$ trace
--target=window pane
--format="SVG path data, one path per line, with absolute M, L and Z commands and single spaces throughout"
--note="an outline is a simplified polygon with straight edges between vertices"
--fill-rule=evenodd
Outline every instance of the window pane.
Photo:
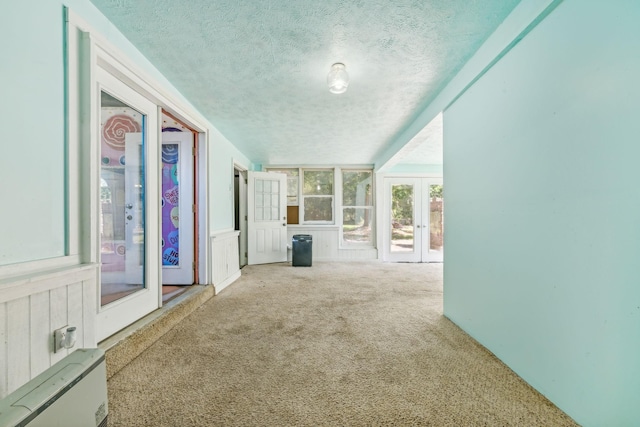
M 145 211 L 145 146 L 146 142 L 145 125 L 146 116 L 105 92 L 101 92 L 100 191 L 100 244 L 101 278 L 101 306 L 147 287 L 144 281 Z
M 333 170 L 325 170 L 321 171 L 303 171 L 304 179 L 303 195 L 333 195 Z
M 268 168 L 267 171 L 270 172 L 283 173 L 287 175 L 287 205 L 294 206 L 298 205 L 298 195 L 299 171 L 297 168 L 289 169 L 276 169 Z
M 371 171 L 359 171 L 357 172 L 343 172 L 343 206 L 372 206 L 372 175 Z
M 332 197 L 306 197 L 304 200 L 304 221 L 332 221 Z
M 358 243 L 371 243 L 372 235 L 372 231 L 371 227 L 373 214 L 373 208 L 345 208 L 343 211 L 343 243 L 347 244 Z
M 413 185 L 392 185 L 391 192 L 392 197 L 391 228 L 391 252 L 412 252 L 414 249 L 414 227 L 413 220 L 414 214 L 413 191 L 414 193 Z
M 256 179 L 254 192 L 255 204 L 255 221 L 271 221 L 276 220 L 280 217 L 279 210 L 279 182 L 277 181 Z
M 444 230 L 443 223 L 443 185 L 430 185 L 430 251 L 443 252 L 443 234 Z

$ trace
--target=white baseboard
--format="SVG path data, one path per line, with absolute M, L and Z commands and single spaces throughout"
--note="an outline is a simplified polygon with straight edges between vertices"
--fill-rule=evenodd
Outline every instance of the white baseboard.
M 226 279 L 222 282 L 218 284 L 213 284 L 214 290 L 214 295 L 218 295 L 222 290 L 234 282 L 239 278 L 241 277 L 241 270 L 238 270 L 238 271 Z

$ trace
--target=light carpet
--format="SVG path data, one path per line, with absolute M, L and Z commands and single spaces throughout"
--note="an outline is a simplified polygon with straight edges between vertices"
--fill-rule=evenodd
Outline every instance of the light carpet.
M 512 372 L 494 356 L 442 315 L 442 264 L 393 264 L 373 262 L 347 263 L 316 263 L 311 267 L 293 267 L 287 263 L 244 267 L 241 278 L 219 295 L 208 300 L 108 381 L 110 427 L 163 426 L 575 426 L 571 419 Z

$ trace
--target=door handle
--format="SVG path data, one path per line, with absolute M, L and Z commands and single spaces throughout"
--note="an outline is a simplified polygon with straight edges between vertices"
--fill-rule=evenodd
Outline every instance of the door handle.
M 281 224 L 286 227 L 286 223 Z
M 125 207 L 127 209 L 132 209 L 133 207 L 133 205 L 131 204 L 126 204 Z
M 132 215 L 129 215 L 125 218 L 127 218 L 127 220 L 132 220 Z
M 416 225 L 416 228 L 420 228 L 421 226 L 420 225 Z

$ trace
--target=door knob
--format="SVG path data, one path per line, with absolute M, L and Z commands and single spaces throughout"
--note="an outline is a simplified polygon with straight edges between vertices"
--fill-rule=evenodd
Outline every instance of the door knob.
M 133 207 L 133 205 L 131 204 L 126 204 L 125 207 L 127 209 L 132 209 Z
M 132 220 L 132 215 L 127 215 L 126 219 L 127 217 L 127 220 Z

